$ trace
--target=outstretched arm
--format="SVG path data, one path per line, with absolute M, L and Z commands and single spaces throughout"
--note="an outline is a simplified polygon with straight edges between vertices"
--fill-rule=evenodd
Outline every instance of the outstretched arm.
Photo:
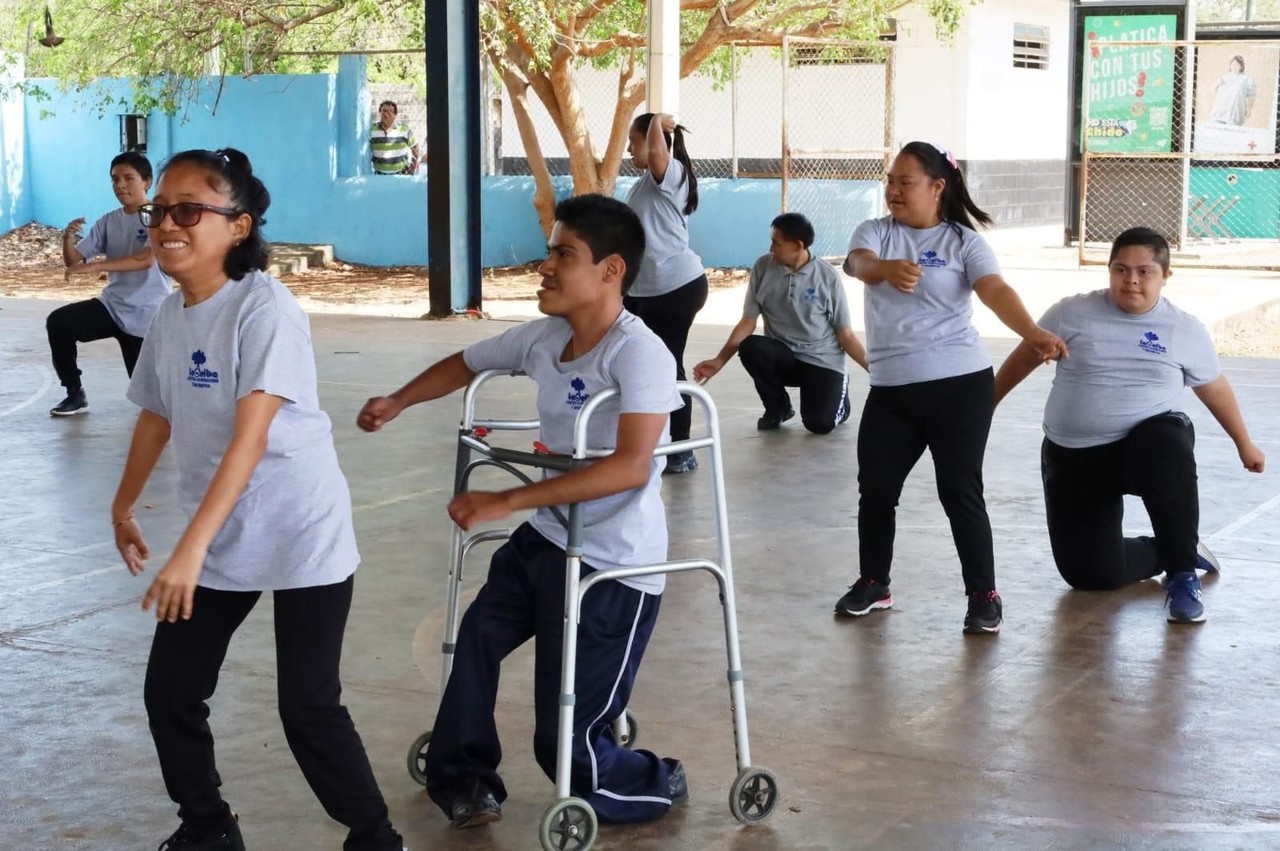
M 71 276 L 83 274 L 97 274 L 103 272 L 122 272 L 142 270 L 147 268 L 153 263 L 153 253 L 151 247 L 147 247 L 145 250 L 134 255 L 109 259 L 104 259 L 68 265 L 64 276 L 69 280 Z
M 869 371 L 869 367 L 865 348 L 851 327 L 845 327 L 837 329 L 836 334 L 837 340 L 844 352 L 858 364 L 865 371 Z
M 693 372 L 694 379 L 700 383 L 704 383 L 714 376 L 734 357 L 743 341 L 753 333 L 757 325 L 757 318 L 744 316 L 732 329 L 728 339 L 716 357 L 701 362 L 694 367 Z
M 984 276 L 974 283 L 973 288 L 981 301 L 1009 328 L 1034 347 L 1043 362 L 1069 356 L 1065 342 L 1056 335 L 1040 327 L 1030 315 L 1017 293 L 999 274 Z
M 466 364 L 461 351 L 436 363 L 389 396 L 375 397 L 368 400 L 357 417 L 357 426 L 367 432 L 377 431 L 399 415 L 404 409 L 413 405 L 443 397 L 467 385 L 475 375 Z
M 1235 444 L 1240 458 L 1246 470 L 1257 473 L 1263 472 L 1265 461 L 1265 455 L 1251 440 L 1232 387 L 1224 374 L 1206 384 L 1194 387 L 1193 391 L 1222 427 Z
M 1041 365 L 1043 361 L 1035 347 L 1024 339 L 1003 362 L 995 377 L 995 404 L 998 405 L 1004 397 Z

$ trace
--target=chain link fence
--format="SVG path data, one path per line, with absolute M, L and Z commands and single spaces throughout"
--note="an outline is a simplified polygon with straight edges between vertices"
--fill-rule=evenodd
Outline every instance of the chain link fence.
M 1280 41 L 1107 41 L 1094 37 L 1088 41 L 1082 92 L 1083 125 L 1079 257 L 1081 263 L 1106 263 L 1110 241 L 1127 228 L 1144 224 L 1162 233 L 1179 254 L 1177 261 L 1224 267 L 1280 269 L 1280 137 L 1277 132 L 1277 92 L 1280 88 Z
M 813 222 L 817 233 L 813 253 L 828 257 L 844 256 L 851 231 L 865 219 L 884 214 L 882 180 L 893 154 L 894 45 L 882 42 L 858 42 L 786 37 L 782 52 L 782 119 L 781 206 L 785 210 L 803 213 Z

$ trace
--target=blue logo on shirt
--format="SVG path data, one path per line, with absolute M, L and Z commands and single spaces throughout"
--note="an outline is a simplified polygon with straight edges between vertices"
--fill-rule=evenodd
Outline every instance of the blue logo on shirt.
M 218 372 L 205 368 L 207 357 L 201 350 L 196 350 L 191 357 L 194 366 L 188 368 L 188 380 L 192 387 L 208 389 L 219 382 L 219 376 Z
M 806 303 L 816 303 L 818 300 L 818 296 L 816 288 L 810 287 L 804 291 L 803 298 Z
M 1154 354 L 1167 354 L 1167 348 L 1159 342 L 1159 336 L 1153 332 L 1149 331 L 1143 334 L 1143 338 L 1139 343 L 1139 347 L 1145 351 Z
M 589 398 L 591 394 L 585 392 L 586 384 L 580 377 L 574 377 L 570 383 L 571 389 L 567 397 L 567 405 L 575 410 L 580 410 Z
M 947 261 L 943 258 L 939 257 L 936 251 L 929 250 L 922 253 L 918 262 L 919 265 L 926 267 L 938 268 L 947 266 Z

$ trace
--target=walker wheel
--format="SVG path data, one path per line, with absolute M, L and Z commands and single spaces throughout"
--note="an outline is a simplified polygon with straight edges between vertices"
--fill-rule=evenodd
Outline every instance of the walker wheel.
M 568 798 L 556 802 L 549 807 L 540 822 L 539 837 L 543 851 L 586 851 L 593 847 L 598 836 L 598 823 L 596 814 L 589 804 L 579 798 Z
M 772 815 L 778 800 L 778 791 L 776 778 L 767 770 L 756 767 L 748 767 L 741 771 L 731 787 L 729 803 L 732 815 L 741 823 L 751 825 L 763 823 Z
M 613 722 L 613 731 L 615 740 L 619 746 L 631 750 L 635 748 L 639 733 L 639 725 L 634 714 L 629 709 Z
M 407 766 L 409 775 L 413 781 L 424 787 L 428 784 L 425 773 L 426 767 L 426 752 L 432 736 L 432 731 L 426 731 L 414 740 L 408 752 L 407 759 Z

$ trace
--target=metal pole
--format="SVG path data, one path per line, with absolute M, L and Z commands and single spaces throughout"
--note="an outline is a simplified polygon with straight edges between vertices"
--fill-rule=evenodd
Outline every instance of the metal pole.
M 1183 71 L 1183 119 L 1181 148 L 1183 155 L 1181 204 L 1178 231 L 1178 246 L 1180 250 L 1185 250 L 1187 246 L 1191 171 L 1192 137 L 1194 118 L 1194 85 L 1196 49 L 1194 45 L 1189 44 L 1179 49 L 1185 50 L 1185 59 Z M 1184 37 L 1186 41 L 1194 41 L 1196 36 L 1196 0 L 1187 0 L 1185 10 Z
M 730 43 L 731 101 L 731 175 L 735 180 L 738 176 L 738 143 L 737 139 L 738 119 L 738 82 L 737 49 L 736 43 Z
M 1085 262 L 1087 194 L 1088 188 L 1089 150 L 1089 119 L 1090 89 L 1093 65 L 1092 58 L 1085 58 L 1083 65 L 1082 74 L 1080 126 L 1081 138 L 1080 145 L 1081 155 L 1080 188 L 1077 231 L 1078 265 L 1082 266 Z M 1105 50 L 1105 46 L 1100 46 L 1100 50 Z
M 782 63 L 781 143 L 782 147 L 781 178 L 781 212 L 786 212 L 788 208 L 789 175 L 790 157 L 788 134 L 788 70 L 790 54 L 789 45 L 790 37 L 784 35 L 781 49 Z
M 426 4 L 426 37 L 428 173 L 427 189 L 429 294 L 430 314 L 438 317 L 480 307 L 480 177 L 481 117 L 479 61 L 479 5 L 473 0 L 435 0 Z

